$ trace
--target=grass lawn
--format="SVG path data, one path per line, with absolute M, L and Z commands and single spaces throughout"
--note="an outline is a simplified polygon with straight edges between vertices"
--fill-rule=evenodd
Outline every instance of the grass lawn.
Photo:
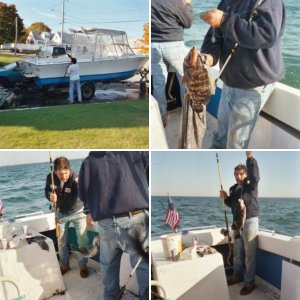
M 149 110 L 148 101 L 144 100 L 130 100 L 108 103 L 91 103 L 79 105 L 69 105 L 41 108 L 21 110 L 5 111 L 0 111 L 0 148 L 3 149 L 105 149 L 145 149 L 149 147 L 149 139 L 148 114 Z
M 6 64 L 8 64 L 12 62 L 17 61 L 22 59 L 22 56 L 15 55 L 11 55 L 7 54 L 8 55 L 2 54 L 0 54 L 0 66 L 2 66 Z

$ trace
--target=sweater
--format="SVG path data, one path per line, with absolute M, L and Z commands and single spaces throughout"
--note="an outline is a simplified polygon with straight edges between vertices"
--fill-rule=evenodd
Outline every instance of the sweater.
M 204 53 L 208 53 L 213 55 L 215 65 L 219 60 L 220 69 L 222 68 L 230 53 L 235 44 L 238 43 L 238 48 L 225 68 L 221 78 L 226 85 L 237 88 L 248 89 L 276 82 L 282 79 L 285 73 L 283 60 L 281 52 L 281 43 L 286 18 L 285 13 L 285 8 L 282 0 L 265 0 L 257 10 L 256 14 L 250 22 L 249 18 L 257 1 L 255 0 L 223 0 L 218 4 L 218 9 L 224 11 L 223 21 L 220 28 L 215 29 L 215 43 L 211 42 L 213 31 L 211 27 L 205 37 L 201 50 Z
M 149 208 L 148 183 L 148 152 L 128 151 L 92 151 L 82 164 L 79 175 L 79 195 L 85 206 L 84 213 L 90 213 L 94 221 L 98 221 L 107 218 L 120 214 Z
M 193 22 L 193 15 L 192 6 L 189 4 L 185 5 L 182 0 L 151 0 L 151 42 L 162 42 L 183 41 L 184 28 L 190 28 Z

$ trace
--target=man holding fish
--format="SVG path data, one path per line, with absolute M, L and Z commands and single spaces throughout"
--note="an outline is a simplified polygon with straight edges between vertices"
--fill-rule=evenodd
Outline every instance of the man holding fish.
M 219 62 L 221 73 L 220 77 L 223 82 L 222 94 L 218 111 L 218 130 L 213 139 L 212 148 L 248 148 L 250 137 L 260 111 L 273 91 L 275 82 L 281 80 L 284 76 L 284 66 L 281 51 L 281 43 L 285 22 L 285 8 L 282 0 L 275 1 L 271 0 L 250 0 L 242 1 L 222 0 L 216 9 L 211 9 L 201 14 L 200 18 L 211 26 L 206 35 L 201 49 L 202 53 L 210 54 L 210 62 L 212 66 Z
M 259 171 L 257 162 L 252 155 L 252 151 L 246 151 L 247 160 L 245 165 L 241 164 L 235 167 L 234 172 L 235 179 L 237 183 L 230 188 L 228 196 L 225 190 L 220 190 L 220 196 L 224 201 L 227 206 L 231 207 L 233 218 L 233 223 L 232 228 L 235 232 L 234 237 L 235 237 L 233 249 L 233 277 L 227 281 L 228 285 L 236 284 L 244 280 L 245 284 L 239 293 L 242 295 L 246 295 L 252 292 L 255 287 L 254 281 L 255 275 L 255 263 L 257 244 L 257 234 L 259 225 L 258 214 L 259 216 L 258 193 Z M 245 265 L 245 270 L 242 269 Z

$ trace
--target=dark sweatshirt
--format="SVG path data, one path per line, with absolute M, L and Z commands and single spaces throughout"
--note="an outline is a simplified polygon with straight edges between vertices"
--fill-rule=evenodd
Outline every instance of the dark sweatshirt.
M 79 209 L 83 207 L 82 203 L 78 197 L 78 186 L 75 174 L 72 172 L 70 172 L 70 176 L 68 180 L 64 184 L 61 189 L 60 183 L 60 179 L 53 173 L 54 183 L 54 188 L 57 195 L 57 207 L 61 213 L 69 213 Z M 50 201 L 50 193 L 52 192 L 52 188 L 51 173 L 49 173 L 46 180 L 45 190 L 45 194 L 46 198 Z
M 149 208 L 148 183 L 148 152 L 130 151 L 92 151 L 82 164 L 79 176 L 79 195 L 85 206 L 85 211 L 90 213 L 94 221 L 98 221 L 102 219 L 108 218 L 121 213 L 125 213 Z
M 192 6 L 189 4 L 185 5 L 182 0 L 151 0 L 151 42 L 162 42 L 183 41 L 184 28 L 190 28 L 193 22 L 193 15 Z
M 215 30 L 215 35 L 216 39 L 215 43 L 211 43 L 212 31 L 211 27 L 205 37 L 201 50 L 204 53 L 211 53 L 214 57 L 214 65 L 219 59 L 220 69 L 221 69 L 235 44 L 239 45 L 235 53 L 226 67 L 221 78 L 226 85 L 233 87 L 247 89 L 269 84 L 281 80 L 284 76 L 284 65 L 280 47 L 285 23 L 285 8 L 282 0 L 265 0 L 261 6 L 257 9 L 257 13 L 250 23 L 249 18 L 257 0 L 223 0 L 218 4 L 218 9 L 224 11 L 224 15 L 222 24 L 220 28 Z
M 239 204 L 238 200 L 243 198 L 246 208 L 246 220 L 253 217 L 257 217 L 259 215 L 258 192 L 259 173 L 259 169 L 256 160 L 252 157 L 253 158 L 248 158 L 246 163 L 248 172 L 248 177 L 244 182 L 241 189 L 238 188 L 238 184 L 236 184 L 230 188 L 229 197 L 225 200 L 225 204 L 231 208 L 233 215 L 235 215 L 236 208 Z

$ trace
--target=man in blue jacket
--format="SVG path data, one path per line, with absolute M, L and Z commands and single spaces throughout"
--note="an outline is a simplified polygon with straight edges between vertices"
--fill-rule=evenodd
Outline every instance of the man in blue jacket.
M 224 200 L 225 204 L 231 208 L 234 219 L 242 217 L 236 215 L 238 212 L 239 201 L 242 199 L 246 208 L 246 218 L 240 238 L 235 237 L 233 249 L 233 277 L 227 281 L 228 285 L 232 285 L 244 280 L 245 283 L 240 292 L 241 295 L 246 295 L 252 292 L 255 287 L 254 279 L 255 279 L 256 254 L 257 246 L 257 236 L 259 225 L 259 221 L 258 217 L 259 213 L 258 194 L 259 170 L 258 165 L 251 151 L 246 151 L 247 160 L 245 165 L 241 164 L 235 167 L 234 172 L 236 182 L 237 183 L 230 188 L 229 195 L 223 190 L 220 191 L 220 197 Z
M 92 151 L 82 164 L 79 177 L 79 194 L 81 199 L 84 203 L 88 222 L 98 221 L 99 225 L 100 241 L 100 261 L 102 273 L 102 279 L 104 287 L 104 300 L 115 300 L 119 292 L 119 274 L 121 258 L 123 251 L 129 253 L 132 267 L 136 266 L 142 254 L 141 251 L 148 243 L 148 226 L 149 222 L 148 217 L 149 200 L 148 191 L 148 152 L 130 151 Z M 149 279 L 149 271 L 148 261 L 144 258 L 139 265 L 136 271 L 139 288 L 139 299 L 144 300 L 148 299 Z
M 153 80 L 153 97 L 157 100 L 164 125 L 166 125 L 167 105 L 165 90 L 167 79 L 168 71 L 170 67 L 175 70 L 177 78 L 180 83 L 181 95 L 181 100 L 183 103 L 185 89 L 181 82 L 183 75 L 183 62 L 187 52 L 184 43 L 184 28 L 190 28 L 193 22 L 193 13 L 191 4 L 191 0 L 151 0 L 151 68 Z
M 285 23 L 285 8 L 282 0 L 250 0 L 242 1 L 222 0 L 219 4 L 217 9 L 212 9 L 202 13 L 199 17 L 212 26 L 205 36 L 201 52 L 208 54 L 208 61 L 214 65 L 218 62 L 221 70 L 235 45 L 238 45 L 225 69 L 221 76 L 223 83 L 222 94 L 218 112 L 218 130 L 214 137 L 212 148 L 248 148 L 250 137 L 260 111 L 274 89 L 274 83 L 284 78 L 284 66 L 280 47 Z

